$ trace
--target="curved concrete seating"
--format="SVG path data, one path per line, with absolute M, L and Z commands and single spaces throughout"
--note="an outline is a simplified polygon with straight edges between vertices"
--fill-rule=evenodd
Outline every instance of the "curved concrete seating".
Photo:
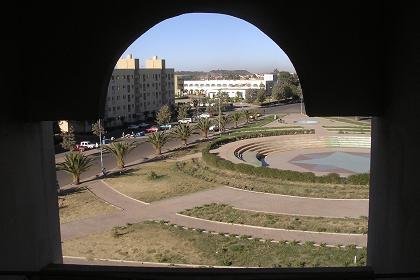
M 247 139 L 225 144 L 220 148 L 219 155 L 227 159 L 232 160 L 232 156 L 237 159 L 233 162 L 241 162 L 250 164 L 256 166 L 262 166 L 261 161 L 257 158 L 265 157 L 271 153 L 305 149 L 334 148 L 365 148 L 369 149 L 371 145 L 371 137 L 369 136 L 339 135 L 324 136 L 308 135 L 285 135 L 281 136 L 273 136 L 262 138 Z

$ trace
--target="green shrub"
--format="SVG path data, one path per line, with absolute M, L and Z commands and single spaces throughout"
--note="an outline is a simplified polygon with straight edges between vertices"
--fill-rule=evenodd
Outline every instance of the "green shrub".
M 347 181 L 349 184 L 360 185 L 368 185 L 369 183 L 369 174 L 367 173 L 363 173 L 359 174 L 354 174 L 347 177 Z

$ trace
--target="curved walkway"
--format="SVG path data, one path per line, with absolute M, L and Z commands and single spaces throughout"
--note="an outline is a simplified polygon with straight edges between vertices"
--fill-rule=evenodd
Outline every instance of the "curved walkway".
M 343 244 L 354 244 L 360 246 L 366 246 L 367 235 L 323 233 L 318 233 L 254 227 L 239 225 L 218 223 L 213 221 L 203 220 L 176 214 L 179 212 L 201 205 L 215 202 L 229 204 L 237 208 L 276 213 L 322 216 L 327 217 L 351 217 L 368 216 L 368 200 L 317 199 L 257 193 L 226 187 L 221 187 L 159 201 L 148 204 L 135 200 L 119 193 L 102 181 L 97 181 L 89 186 L 90 190 L 103 200 L 123 209 L 119 212 L 67 223 L 61 225 L 61 235 L 63 241 L 108 230 L 115 226 L 122 226 L 128 223 L 134 223 L 149 220 L 165 220 L 183 226 L 203 229 L 211 231 L 224 232 L 235 234 L 249 235 L 260 238 L 278 240 L 289 240 L 310 241 L 334 245 Z

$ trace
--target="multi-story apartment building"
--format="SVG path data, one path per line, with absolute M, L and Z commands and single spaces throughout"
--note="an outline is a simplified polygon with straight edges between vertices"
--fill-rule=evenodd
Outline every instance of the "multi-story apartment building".
M 167 69 L 165 65 L 165 60 L 155 56 L 151 59 L 145 61 L 145 68 L 139 68 L 139 60 L 132 57 L 132 55 L 128 55 L 126 58 L 120 59 L 117 63 L 110 80 L 106 102 L 104 119 L 106 127 L 120 126 L 126 123 L 133 123 L 153 118 L 158 110 L 165 104 L 170 105 L 174 105 L 174 93 L 175 89 L 174 76 L 174 69 Z
M 264 88 L 269 92 L 272 87 L 276 77 L 272 74 L 264 74 L 263 79 L 243 80 L 185 80 L 183 86 L 184 84 L 184 92 L 190 94 L 194 94 L 201 93 L 206 95 L 212 98 L 220 91 L 227 93 L 231 97 L 236 97 L 236 96 L 244 98 L 245 96 L 245 91 L 248 89 L 255 89 Z

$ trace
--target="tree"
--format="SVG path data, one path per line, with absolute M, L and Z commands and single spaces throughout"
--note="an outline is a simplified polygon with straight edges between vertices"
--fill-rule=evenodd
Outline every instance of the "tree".
M 175 127 L 174 131 L 172 132 L 174 136 L 182 141 L 183 141 L 184 146 L 187 146 L 187 141 L 188 139 L 191 135 L 193 130 L 192 129 L 188 124 L 180 124 L 180 125 Z
M 211 121 L 207 118 L 202 118 L 197 122 L 196 127 L 197 128 L 201 131 L 202 135 L 204 138 L 208 138 L 208 135 L 209 129 L 211 125 Z
M 256 93 L 255 89 L 247 89 L 245 92 L 245 98 L 246 102 L 251 103 L 253 103 L 256 99 Z
M 241 118 L 241 113 L 236 111 L 236 113 L 235 111 L 232 115 L 232 120 L 233 120 L 235 124 L 235 128 L 239 127 L 238 126 L 238 123 Z
M 64 162 L 56 164 L 56 169 L 59 171 L 64 171 L 71 174 L 73 177 L 73 183 L 76 185 L 80 184 L 80 178 L 81 174 L 87 170 L 92 164 L 93 159 L 79 152 L 71 152 L 65 155 L 65 157 Z
M 288 99 L 287 98 L 293 97 L 294 94 L 292 88 L 288 85 L 284 85 L 282 89 L 282 96 L 283 94 L 284 98 Z
M 99 121 L 98 119 L 98 121 L 92 124 L 92 133 L 97 136 L 100 137 L 100 136 L 105 134 L 106 132 L 104 128 Z
M 188 113 L 188 105 L 183 104 L 179 106 L 178 107 L 178 120 L 185 119 L 187 117 Z
M 69 124 L 68 131 L 61 134 L 63 140 L 62 141 L 60 145 L 61 145 L 63 149 L 71 151 L 75 150 L 74 149 L 76 144 L 73 126 Z
M 281 85 L 280 83 L 275 83 L 272 90 L 272 98 L 277 101 L 284 98 Z
M 116 164 L 118 168 L 123 169 L 125 165 L 125 157 L 130 151 L 134 149 L 137 145 L 135 142 L 114 142 L 109 145 L 105 146 L 104 145 L 104 149 L 109 152 L 113 154 L 116 160 Z
M 162 147 L 167 143 L 169 139 L 169 135 L 163 131 L 158 131 L 148 135 L 148 139 L 147 142 L 152 144 L 154 146 L 156 155 L 160 155 Z
M 220 122 L 220 131 L 223 132 L 225 131 L 226 126 L 229 122 L 230 118 L 229 120 L 229 116 L 223 115 L 222 117 L 221 115 Z
M 246 120 L 247 125 L 249 123 L 250 115 L 251 117 L 251 112 L 247 110 L 244 110 L 243 113 Z
M 168 105 L 166 105 L 166 104 L 162 106 L 156 116 L 156 122 L 160 125 L 166 124 L 170 122 L 171 118 L 171 111 Z
M 266 98 L 266 93 L 264 88 L 260 88 L 258 91 L 256 100 L 260 103 L 264 102 Z

